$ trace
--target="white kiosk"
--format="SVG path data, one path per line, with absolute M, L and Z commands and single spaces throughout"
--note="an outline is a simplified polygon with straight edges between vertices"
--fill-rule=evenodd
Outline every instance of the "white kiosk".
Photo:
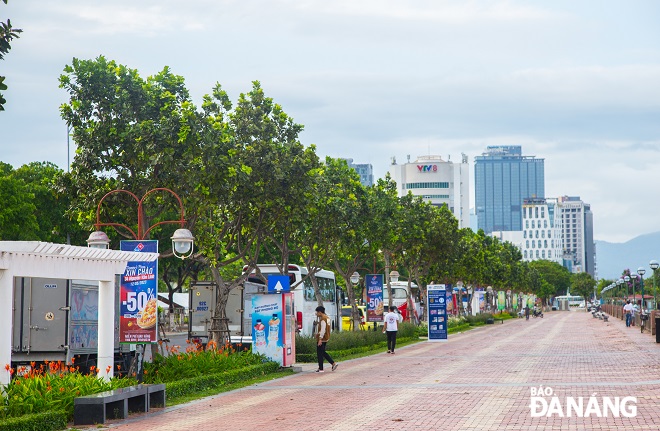
M 13 284 L 14 277 L 33 277 L 90 280 L 99 280 L 99 310 L 106 310 L 98 318 L 99 335 L 98 340 L 98 368 L 103 369 L 110 368 L 110 372 L 105 377 L 109 379 L 113 377 L 115 291 L 114 287 L 115 275 L 123 273 L 128 261 L 154 261 L 159 257 L 158 253 L 147 253 L 131 252 L 31 241 L 0 241 L 0 328 L 10 328 L 0 331 L 0 364 L 11 364 Z M 11 379 L 9 373 L 0 372 L 0 385 L 7 385 Z

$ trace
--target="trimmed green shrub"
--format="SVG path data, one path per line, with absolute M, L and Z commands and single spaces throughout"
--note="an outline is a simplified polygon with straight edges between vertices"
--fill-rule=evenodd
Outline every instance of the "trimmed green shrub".
M 234 369 L 219 373 L 199 376 L 166 383 L 166 392 L 168 398 L 172 398 L 184 396 L 206 390 L 220 387 L 225 385 L 247 380 L 260 376 L 275 372 L 279 369 L 279 364 L 275 362 L 268 362 L 260 364 L 246 367 L 238 369 Z
M 64 411 L 50 411 L 48 412 L 38 413 L 9 418 L 0 420 L 0 431 L 53 431 L 66 429 L 67 425 L 68 413 Z

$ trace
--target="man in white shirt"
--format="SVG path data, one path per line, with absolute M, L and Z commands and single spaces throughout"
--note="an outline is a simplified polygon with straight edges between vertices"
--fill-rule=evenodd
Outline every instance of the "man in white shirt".
M 390 305 L 389 312 L 384 316 L 384 320 L 383 333 L 387 333 L 387 338 L 388 354 L 394 354 L 396 339 L 398 328 L 398 323 L 403 320 L 402 315 L 396 312 L 396 307 Z
M 629 299 L 626 304 L 623 308 L 626 318 L 626 327 L 630 327 L 631 326 L 631 322 L 634 309 L 633 305 L 631 303 Z

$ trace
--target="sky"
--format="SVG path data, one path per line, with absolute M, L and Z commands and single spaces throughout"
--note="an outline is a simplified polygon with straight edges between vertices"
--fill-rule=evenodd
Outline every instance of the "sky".
M 305 131 L 299 136 L 303 145 L 315 145 L 320 156 L 353 158 L 355 163 L 372 163 L 376 178 L 385 175 L 394 156 L 399 164 L 422 155 L 439 155 L 457 162 L 465 152 L 470 164 L 491 145 L 522 145 L 523 154 L 545 159 L 545 197 L 579 196 L 592 207 L 595 239 L 621 243 L 643 234 L 660 231 L 660 168 L 660 2 L 653 0 L 454 1 L 436 0 L 340 0 L 329 2 L 306 0 L 188 0 L 184 2 L 169 0 L 69 0 L 65 2 L 10 0 L 7 6 L 0 2 L 0 22 L 10 18 L 14 27 L 25 30 L 0 65 L 7 84 L 5 112 L 0 113 L 0 160 L 16 167 L 35 161 L 51 161 L 64 170 L 74 155 L 75 143 L 67 141 L 67 128 L 58 111 L 67 98 L 66 92 L 58 87 L 58 77 L 73 58 L 92 59 L 102 56 L 139 71 L 143 79 L 169 66 L 173 73 L 183 76 L 195 104 L 219 82 L 234 102 L 256 81 Z

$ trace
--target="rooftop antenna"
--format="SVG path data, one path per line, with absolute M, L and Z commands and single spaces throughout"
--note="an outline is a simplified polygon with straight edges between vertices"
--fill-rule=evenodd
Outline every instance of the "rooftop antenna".
M 407 162 L 410 163 L 410 159 L 411 157 L 409 153 L 407 156 Z
M 392 165 L 396 165 L 396 160 L 395 156 L 392 156 L 391 159 L 391 163 Z

